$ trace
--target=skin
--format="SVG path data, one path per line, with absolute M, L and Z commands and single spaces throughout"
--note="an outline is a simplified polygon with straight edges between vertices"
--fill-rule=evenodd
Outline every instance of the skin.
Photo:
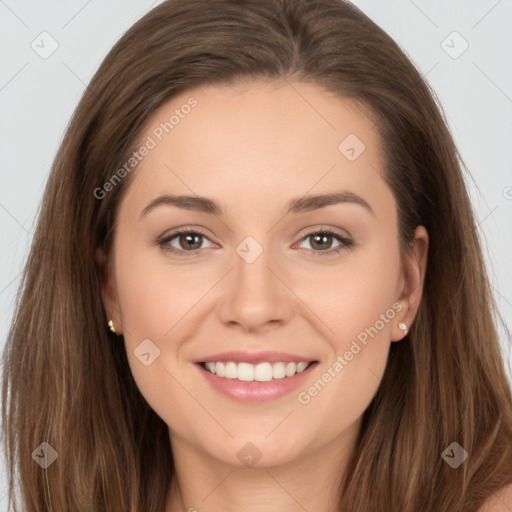
M 123 333 L 131 370 L 142 395 L 168 426 L 177 471 L 169 487 L 166 512 L 194 510 L 260 511 L 335 511 L 336 492 L 359 431 L 362 415 L 377 391 L 384 372 L 391 343 L 402 341 L 404 334 L 397 323 L 412 324 L 419 305 L 427 260 L 428 234 L 421 225 L 416 230 L 414 244 L 402 267 L 399 252 L 396 201 L 382 176 L 384 172 L 377 131 L 371 120 L 351 101 L 335 97 L 316 85 L 294 82 L 207 87 L 186 91 L 161 107 L 149 120 L 143 140 L 193 95 L 199 104 L 141 161 L 120 204 L 113 250 L 113 269 L 104 287 L 104 304 L 119 333 Z M 239 348 L 251 351 L 278 350 L 301 355 L 319 362 L 302 388 L 276 400 L 260 404 L 237 403 L 212 389 L 191 362 L 207 355 Z M 307 390 L 351 346 L 351 342 L 396 302 L 403 307 L 306 406 L 297 401 L 297 392 Z M 283 215 L 282 210 L 292 197 L 346 190 L 365 198 L 373 214 L 358 204 L 345 202 L 306 212 Z M 220 203 L 226 212 L 221 216 L 165 205 L 156 207 L 141 218 L 141 212 L 150 201 L 164 193 L 206 196 Z M 169 243 L 184 255 L 168 253 L 154 241 L 180 227 L 199 228 L 208 235 L 188 242 L 177 236 Z M 329 255 L 318 254 L 341 245 L 334 237 L 315 245 L 313 233 L 327 227 L 354 241 L 354 246 Z M 352 132 L 367 146 L 357 159 L 350 162 L 337 147 Z M 235 250 L 248 235 L 262 246 L 264 252 L 250 265 Z M 160 356 L 145 367 L 133 352 L 144 339 L 150 339 L 160 350 Z M 253 467 L 247 467 L 236 455 L 250 441 L 263 456 Z M 191 243 L 200 253 L 186 257 Z

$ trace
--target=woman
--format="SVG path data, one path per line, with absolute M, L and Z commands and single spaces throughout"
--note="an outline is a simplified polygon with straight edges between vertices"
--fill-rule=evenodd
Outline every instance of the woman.
M 15 480 L 20 484 L 23 511 L 157 511 L 200 510 L 295 511 L 506 511 L 510 506 L 512 475 L 512 400 L 494 324 L 495 309 L 457 151 L 430 90 L 398 46 L 356 7 L 340 0 L 186 1 L 167 0 L 134 25 L 111 50 L 80 101 L 52 169 L 4 357 L 3 421 L 12 497 Z

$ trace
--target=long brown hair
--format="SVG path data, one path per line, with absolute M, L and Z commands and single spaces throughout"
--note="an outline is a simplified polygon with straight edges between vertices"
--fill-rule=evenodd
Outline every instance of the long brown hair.
M 431 239 L 422 303 L 405 341 L 393 344 L 380 388 L 364 415 L 361 432 L 340 491 L 339 511 L 474 512 L 486 497 L 512 480 L 512 397 L 500 350 L 495 322 L 500 319 L 489 285 L 473 213 L 463 179 L 463 164 L 432 91 L 394 41 L 355 6 L 342 0 L 168 0 L 157 6 L 131 27 L 107 55 L 79 102 L 52 167 L 3 356 L 3 440 L 9 469 L 10 504 L 18 485 L 24 511 L 161 512 L 174 468 L 167 427 L 140 394 L 131 374 L 123 344 L 108 330 L 101 294 L 103 276 L 94 256 L 100 247 L 109 255 L 119 201 L 131 180 L 128 175 L 100 200 L 94 193 L 131 157 L 148 117 L 171 97 L 192 87 L 255 81 L 297 80 L 316 84 L 328 91 L 360 102 L 373 117 L 384 147 L 386 179 L 398 204 L 400 248 L 404 252 L 416 226 L 425 225 Z M 455 470 L 440 455 L 455 441 L 468 452 L 468 458 Z M 51 461 L 51 446 L 59 458 L 47 468 L 35 463 L 37 457 Z

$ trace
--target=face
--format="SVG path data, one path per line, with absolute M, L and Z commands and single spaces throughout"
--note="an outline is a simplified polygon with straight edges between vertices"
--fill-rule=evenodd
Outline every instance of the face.
M 261 456 L 260 466 L 288 463 L 328 446 L 342 448 L 359 428 L 362 415 L 378 389 L 392 342 L 402 340 L 401 320 L 410 326 L 418 306 L 428 237 L 422 227 L 417 228 L 417 254 L 402 265 L 399 250 L 396 202 L 383 178 L 384 170 L 376 126 L 353 102 L 333 96 L 314 84 L 294 83 L 254 84 L 243 87 L 208 87 L 187 91 L 161 107 L 151 118 L 141 141 L 147 148 L 120 203 L 113 252 L 113 273 L 105 288 L 104 303 L 125 343 L 131 370 L 142 395 L 168 426 L 172 443 L 182 442 L 219 461 L 239 466 Z

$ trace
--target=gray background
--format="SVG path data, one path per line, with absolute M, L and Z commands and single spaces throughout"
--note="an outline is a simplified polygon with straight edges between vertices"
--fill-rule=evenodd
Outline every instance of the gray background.
M 21 269 L 33 233 L 34 223 L 50 167 L 70 118 L 86 85 L 113 44 L 131 25 L 158 2 L 139 0 L 71 0 L 65 2 L 0 0 L 0 51 L 2 66 L 0 77 L 0 159 L 0 228 L 1 232 L 0 273 L 0 350 L 6 337 Z M 512 0 L 355 0 L 355 4 L 391 35 L 406 52 L 434 88 L 443 107 L 451 130 L 470 173 L 466 180 L 474 205 L 497 303 L 508 326 L 512 330 L 512 274 L 510 268 L 512 246 Z M 512 359 L 509 341 L 500 327 L 502 347 L 511 374 Z M 4 467 L 0 474 L 0 508 L 6 511 Z M 59 45 L 48 58 L 42 58 L 37 52 L 49 51 L 52 43 Z

